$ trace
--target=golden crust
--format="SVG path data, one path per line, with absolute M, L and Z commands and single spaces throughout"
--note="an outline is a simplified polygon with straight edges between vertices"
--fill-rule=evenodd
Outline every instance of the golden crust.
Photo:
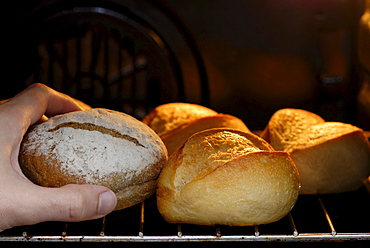
M 170 103 L 159 106 L 144 118 L 143 122 L 153 129 L 161 138 L 167 147 L 168 153 L 170 155 L 175 151 L 192 135 L 200 131 L 212 128 L 221 128 L 223 127 L 236 129 L 248 132 L 250 131 L 243 121 L 234 116 L 226 114 L 220 114 L 210 109 L 200 105 L 185 103 Z
M 199 132 L 190 137 L 181 148 L 172 155 L 160 174 L 157 191 L 157 204 L 160 212 L 166 221 L 173 223 L 184 223 L 204 225 L 218 225 L 216 224 L 243 226 L 261 224 L 277 221 L 288 213 L 294 205 L 297 199 L 299 190 L 299 176 L 296 168 L 288 153 L 274 151 L 270 145 L 260 138 L 252 134 L 230 129 L 217 128 Z
M 174 130 L 181 127 L 194 120 L 204 117 L 217 115 L 218 113 L 213 110 L 203 106 L 195 104 L 187 103 L 175 102 L 161 105 L 157 107 L 146 116 L 144 118 L 142 121 L 149 126 L 160 136 L 166 135 Z
M 300 173 L 301 179 L 301 194 L 315 194 L 338 193 L 356 190 L 362 185 L 363 180 L 369 176 L 370 172 L 370 148 L 368 140 L 363 131 L 359 128 L 348 124 L 336 122 L 326 122 L 320 117 L 308 111 L 296 109 L 283 109 L 276 112 L 271 118 L 261 137 L 265 139 L 277 150 L 285 151 L 290 153 Z

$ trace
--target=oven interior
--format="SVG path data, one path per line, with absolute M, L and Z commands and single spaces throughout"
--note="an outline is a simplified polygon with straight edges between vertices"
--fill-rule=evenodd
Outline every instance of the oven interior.
M 303 107 L 335 120 L 353 122 L 359 120 L 356 101 L 360 78 L 354 53 L 354 27 L 363 6 L 359 1 L 343 1 L 337 6 L 334 0 L 321 3 L 302 1 L 301 11 L 305 7 L 315 9 L 313 15 L 320 28 L 320 53 L 329 56 L 319 62 L 313 58 L 315 70 L 306 71 L 300 60 L 279 50 L 269 54 L 265 51 L 273 48 L 241 49 L 240 53 L 234 48 L 229 48 L 232 41 L 209 43 L 209 47 L 204 47 L 204 42 L 217 38 L 211 35 L 199 35 L 203 30 L 183 17 L 194 7 L 198 6 L 194 19 L 199 21 L 207 8 L 216 10 L 213 15 L 225 7 L 217 0 L 217 4 L 173 1 L 117 1 L 55 1 L 33 1 L 14 10 L 14 23 L 3 28 L 9 38 L 2 41 L 4 56 L 0 66 L 5 82 L 11 82 L 1 93 L 1 98 L 10 97 L 34 82 L 42 82 L 56 89 L 79 99 L 95 107 L 103 107 L 125 112 L 141 119 L 157 105 L 176 101 L 197 103 L 240 116 L 252 130 L 261 130 L 272 112 L 285 105 Z M 0 233 L 0 241 L 57 242 L 169 242 L 206 241 L 317 242 L 370 241 L 370 213 L 369 181 L 365 181 L 363 187 L 355 192 L 331 195 L 302 195 L 290 213 L 280 221 L 268 225 L 242 227 L 179 225 L 165 223 L 157 210 L 154 195 L 142 203 L 124 210 L 114 212 L 102 219 L 77 223 L 48 222 L 26 227 L 17 227 Z M 290 77 L 280 79 L 294 82 L 303 78 L 295 73 L 295 69 L 308 76 L 300 86 L 286 85 L 287 91 L 303 87 L 310 95 L 298 94 L 297 103 L 286 101 L 273 94 L 267 96 L 276 100 L 276 104 L 267 103 L 267 99 L 261 100 L 256 78 L 266 75 L 261 71 L 261 64 L 267 65 L 267 72 L 279 79 L 280 62 L 288 68 L 282 71 Z M 328 48 L 332 39 L 344 39 L 351 48 L 342 53 Z M 260 30 L 267 23 L 247 30 L 250 39 L 261 40 L 269 30 Z M 338 23 L 330 14 L 343 14 L 346 7 L 358 15 L 348 17 L 342 22 L 344 29 L 337 27 Z M 343 70 L 336 70 L 330 63 L 339 56 L 345 56 L 348 61 Z M 266 9 L 268 3 L 279 10 L 271 1 L 251 2 L 247 14 L 253 15 L 253 7 Z M 365 129 L 369 123 L 367 115 L 360 115 L 361 122 Z M 246 69 L 258 72 L 240 79 L 240 72 L 250 73 Z M 233 63 L 234 59 L 244 61 L 245 65 Z M 245 89 L 237 94 L 234 85 Z M 266 78 L 285 88 L 276 79 Z M 325 18 L 330 25 L 325 26 L 321 20 Z M 304 82 L 314 82 L 312 86 L 305 86 Z M 236 6 L 243 5 L 242 1 L 235 1 Z M 231 8 L 227 8 L 222 11 L 230 14 Z M 290 3 L 296 7 L 291 1 L 283 1 L 282 5 Z M 287 50 L 290 42 L 281 46 Z M 209 19 L 202 21 L 207 28 Z M 216 69 L 223 65 L 222 74 Z M 228 85 L 224 82 L 229 80 L 236 80 Z M 9 10 L 16 9 L 9 4 Z M 276 43 L 281 44 L 281 37 Z M 227 56 L 224 49 L 229 49 Z

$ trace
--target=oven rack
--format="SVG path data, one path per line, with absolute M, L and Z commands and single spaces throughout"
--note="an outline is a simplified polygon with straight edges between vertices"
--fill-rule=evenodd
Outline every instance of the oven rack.
M 238 242 L 242 241 L 259 242 L 327 242 L 350 241 L 370 241 L 370 195 L 370 182 L 366 180 L 363 187 L 354 192 L 328 195 L 300 195 L 297 202 L 289 214 L 277 222 L 263 225 L 240 227 L 218 226 L 203 226 L 184 224 L 172 224 L 165 222 L 158 212 L 154 196 L 140 204 L 123 210 L 114 212 L 101 219 L 74 223 L 48 222 L 29 226 L 17 227 L 0 233 L 0 241 L 49 242 L 160 242 L 200 242 L 204 241 L 221 242 Z

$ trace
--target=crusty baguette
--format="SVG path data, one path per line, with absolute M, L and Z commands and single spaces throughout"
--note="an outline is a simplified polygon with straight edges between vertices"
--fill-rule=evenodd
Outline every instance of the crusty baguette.
M 175 151 L 193 134 L 200 131 L 212 128 L 219 128 L 226 127 L 240 130 L 250 132 L 250 131 L 243 121 L 234 116 L 225 114 L 220 114 L 209 108 L 195 104 L 175 102 L 177 103 L 170 103 L 158 106 L 143 119 L 143 122 L 153 129 L 161 138 L 166 146 L 170 156 Z
M 232 129 L 216 128 L 199 132 L 193 135 L 176 151 L 170 157 L 168 162 L 163 169 L 158 180 L 157 199 L 158 209 L 166 221 L 173 223 L 183 223 L 203 225 L 228 225 L 243 226 L 270 223 L 278 220 L 287 214 L 294 205 L 297 199 L 299 190 L 299 176 L 296 168 L 288 153 L 275 151 L 268 143 L 254 134 Z
M 363 184 L 363 180 L 369 176 L 370 172 L 370 148 L 368 140 L 362 129 L 349 124 L 337 122 L 327 122 L 319 116 L 311 112 L 299 109 L 281 109 L 272 116 L 267 126 L 260 136 L 266 140 L 277 150 L 285 151 L 290 153 L 299 171 L 301 180 L 301 194 L 315 194 L 338 193 L 352 191 L 357 189 Z
M 120 112 L 104 109 L 91 109 L 93 110 L 73 112 L 53 117 L 43 123 L 33 126 L 25 136 L 22 142 L 19 158 L 20 165 L 24 173 L 30 180 L 39 185 L 49 187 L 58 187 L 68 184 L 98 184 L 108 187 L 117 194 L 117 203 L 116 210 L 128 207 L 142 201 L 154 193 L 156 188 L 158 175 L 162 167 L 167 162 L 167 152 L 163 143 L 156 133 L 146 125 L 132 117 Z

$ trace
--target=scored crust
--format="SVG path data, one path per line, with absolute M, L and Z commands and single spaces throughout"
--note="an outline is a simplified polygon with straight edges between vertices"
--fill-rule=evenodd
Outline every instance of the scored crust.
M 32 127 L 23 139 L 20 152 L 19 161 L 24 174 L 32 181 L 39 185 L 49 187 L 58 187 L 68 184 L 96 184 L 106 186 L 116 193 L 118 201 L 116 210 L 130 206 L 140 202 L 154 193 L 158 175 L 167 158 L 167 152 L 163 143 L 156 133 L 143 123 L 128 115 L 115 111 L 104 109 L 93 109 L 86 111 L 73 112 L 53 117 L 47 121 Z
M 317 194 L 338 193 L 356 190 L 363 184 L 363 180 L 369 176 L 370 172 L 370 148 L 369 143 L 362 129 L 349 124 L 337 122 L 327 122 L 319 116 L 308 111 L 297 109 L 281 109 L 274 114 L 271 118 L 261 137 L 268 141 L 276 150 L 286 151 L 290 153 L 300 173 L 302 189 L 301 187 L 301 194 Z
M 217 128 L 199 132 L 191 136 L 171 157 L 161 173 L 158 181 L 157 200 L 158 209 L 166 221 L 173 223 L 183 223 L 205 225 L 232 225 L 241 226 L 263 224 L 277 221 L 288 213 L 294 205 L 297 199 L 299 190 L 299 176 L 296 168 L 288 153 L 284 152 L 276 152 L 267 142 L 253 134 L 231 129 Z

